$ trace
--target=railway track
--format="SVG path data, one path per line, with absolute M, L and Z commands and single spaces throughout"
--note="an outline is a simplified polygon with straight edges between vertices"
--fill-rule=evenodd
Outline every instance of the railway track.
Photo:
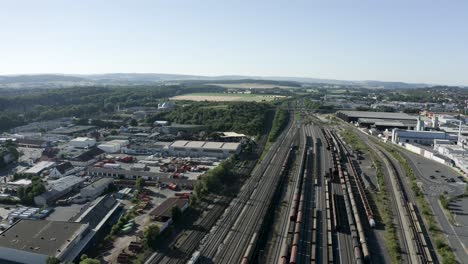
M 272 190 L 276 189 L 276 185 L 280 179 L 290 148 L 291 144 L 296 133 L 296 127 L 290 124 L 280 136 L 260 163 L 254 170 L 251 177 L 249 178 L 241 189 L 237 197 L 233 200 L 224 214 L 211 231 L 202 241 L 200 248 L 201 255 L 200 259 L 200 263 L 234 263 L 243 261 L 250 261 L 254 252 L 260 229 L 265 214 L 273 194 Z
M 396 203 L 398 207 L 397 213 L 402 219 L 402 227 L 405 233 L 404 235 L 405 239 L 404 243 L 407 247 L 409 255 L 409 261 L 412 263 L 434 263 L 434 257 L 429 247 L 430 241 L 426 237 L 425 227 L 418 210 L 414 205 L 414 198 L 411 191 L 407 191 L 402 178 L 402 174 L 398 169 L 396 162 L 385 150 L 378 146 L 380 152 L 386 160 L 384 160 L 389 166 L 392 172 L 390 174 L 392 185 L 397 196 L 396 199 Z
M 271 247 L 269 256 L 267 256 L 267 262 L 270 263 L 281 262 L 281 256 L 286 254 L 282 252 L 288 251 L 289 240 L 291 239 L 290 235 L 290 228 L 294 228 L 293 223 L 294 213 L 297 208 L 297 203 L 299 200 L 299 194 L 304 166 L 304 158 L 303 158 L 306 154 L 306 150 L 305 143 L 306 139 L 304 129 L 301 129 L 301 134 L 299 138 L 299 153 L 296 158 L 296 164 L 292 178 L 293 186 L 292 190 L 289 191 L 289 195 L 286 199 L 287 206 L 286 210 L 281 213 L 279 223 L 280 228 L 278 238 L 275 242 Z
M 186 238 L 182 238 L 182 235 L 175 241 L 169 246 L 175 248 L 183 254 L 181 255 L 172 257 L 162 253 L 157 252 L 148 258 L 145 264 L 154 264 L 158 263 L 165 264 L 186 263 L 193 251 L 195 251 L 199 241 L 205 236 L 207 231 L 211 228 L 219 217 L 223 212 L 226 207 L 222 204 L 228 202 L 228 199 L 226 197 L 218 199 L 215 204 L 211 210 L 207 211 L 207 215 L 205 217 L 201 218 L 200 222 L 196 224 L 194 229 L 188 230 L 186 232 Z

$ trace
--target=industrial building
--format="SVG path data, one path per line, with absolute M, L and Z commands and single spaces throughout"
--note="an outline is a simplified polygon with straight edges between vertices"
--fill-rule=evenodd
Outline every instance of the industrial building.
M 129 141 L 127 140 L 112 140 L 98 145 L 98 148 L 106 152 L 107 153 L 119 153 L 123 147 L 127 146 L 129 143 Z
M 245 134 L 242 134 L 234 132 L 221 132 L 219 136 L 223 141 L 230 142 L 238 142 L 247 137 Z
M 413 130 L 416 128 L 417 122 L 416 120 L 387 120 L 383 119 L 367 118 L 359 118 L 357 122 L 359 126 L 360 127 L 364 127 L 369 129 L 374 128 L 378 130 L 383 131 L 387 129 L 392 130 L 390 129 L 397 128 L 402 129 Z
M 169 154 L 175 156 L 198 157 L 213 157 L 223 159 L 235 154 L 239 154 L 241 149 L 241 143 L 212 142 L 204 141 L 174 141 L 169 147 Z
M 445 143 L 440 142 L 440 144 L 435 144 L 434 147 L 435 151 L 436 151 L 442 155 L 450 159 L 452 163 L 451 165 L 457 166 L 459 168 L 466 174 L 468 174 L 468 150 L 467 150 L 463 147 L 459 145 L 453 145 Z
M 72 222 L 37 220 L 30 220 L 24 219 L 15 223 L 1 234 L 0 245 L 0 263 L 46 264 L 49 257 L 56 257 L 60 262 L 70 261 L 74 261 L 81 252 L 75 249 L 80 246 L 82 238 L 87 234 L 89 225 L 80 223 Z
M 33 175 L 38 175 L 45 170 L 50 168 L 55 165 L 55 162 L 43 161 L 40 162 L 36 164 L 32 167 L 23 172 L 24 174 Z
M 160 233 L 164 230 L 173 222 L 172 217 L 172 209 L 173 207 L 177 207 L 183 212 L 188 208 L 189 204 L 189 203 L 188 199 L 185 199 L 174 197 L 167 199 L 149 213 L 152 219 L 161 223 L 163 224 L 160 228 Z
M 394 129 L 392 132 L 392 142 L 397 144 L 400 143 L 405 143 L 425 145 L 431 146 L 434 145 L 434 140 L 448 140 L 454 142 L 456 142 L 459 136 L 455 135 L 449 134 L 445 132 L 435 131 L 422 131 L 406 130 Z
M 134 180 L 138 178 L 143 178 L 146 180 L 159 180 L 165 178 L 169 178 L 171 174 L 167 173 L 163 173 L 144 171 L 126 170 L 122 169 L 106 168 L 92 167 L 88 167 L 88 174 L 92 176 L 99 177 L 112 177 L 118 179 L 127 179 Z
M 107 189 L 109 185 L 113 183 L 113 178 L 102 178 L 80 190 L 80 196 L 84 198 L 90 199 L 94 199 L 100 195 Z
M 152 155 L 158 153 L 167 152 L 168 148 L 171 143 L 169 142 L 158 142 L 148 143 L 144 142 L 146 143 L 133 143 L 121 149 L 122 153 L 133 155 Z
M 96 143 L 96 139 L 92 138 L 84 137 L 77 137 L 69 142 L 70 145 L 76 148 L 89 148 L 95 145 Z
M 45 206 L 50 205 L 62 197 L 74 190 L 78 189 L 84 182 L 86 180 L 80 177 L 72 176 L 68 176 L 61 178 L 50 183 L 47 191 L 40 195 L 35 197 L 34 200 L 35 204 L 39 206 Z
M 371 119 L 392 120 L 412 120 L 416 123 L 417 117 L 415 116 L 409 115 L 405 113 L 387 112 L 378 112 L 356 111 L 338 111 L 337 113 L 336 111 L 336 116 L 342 119 L 347 122 L 358 122 L 358 119 L 363 118 Z
M 50 170 L 49 177 L 54 178 L 59 178 L 70 175 L 82 169 L 83 168 L 78 167 L 74 167 L 71 163 L 72 162 L 63 162 Z
M 105 152 L 98 148 L 94 147 L 81 154 L 71 159 L 70 161 L 74 166 L 85 167 L 93 164 L 105 157 Z
M 72 126 L 70 126 L 57 128 L 51 131 L 51 134 L 58 134 L 70 136 L 74 136 L 86 134 L 86 133 L 94 130 L 98 127 L 94 126 L 76 125 Z

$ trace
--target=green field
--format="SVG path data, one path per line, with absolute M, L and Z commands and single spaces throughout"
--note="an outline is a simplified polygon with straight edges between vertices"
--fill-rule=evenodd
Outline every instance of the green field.
M 270 89 L 274 88 L 289 89 L 293 89 L 298 88 L 298 87 L 283 85 L 270 84 L 256 83 L 235 83 L 231 84 L 219 83 L 215 83 L 213 84 L 206 84 L 209 85 L 220 86 L 220 87 L 236 89 L 248 89 L 252 88 L 257 89 Z
M 271 101 L 279 99 L 284 98 L 284 96 L 273 95 L 261 94 L 253 94 L 231 93 L 189 93 L 191 94 L 186 94 L 172 97 L 171 100 L 177 100 L 200 101 L 253 101 L 257 102 L 266 101 Z

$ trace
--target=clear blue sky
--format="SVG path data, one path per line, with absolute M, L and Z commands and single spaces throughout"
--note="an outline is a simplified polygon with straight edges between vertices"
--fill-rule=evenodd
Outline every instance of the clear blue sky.
M 468 85 L 468 1 L 460 0 L 439 1 L 425 0 L 324 0 L 320 1 L 206 0 L 181 1 L 177 0 L 152 1 L 84 0 L 50 0 L 5 1 L 0 6 L 0 74 L 37 73 L 86 73 L 141 72 L 216 75 L 234 74 L 272 76 L 294 76 L 356 80 L 376 80 L 457 84 Z

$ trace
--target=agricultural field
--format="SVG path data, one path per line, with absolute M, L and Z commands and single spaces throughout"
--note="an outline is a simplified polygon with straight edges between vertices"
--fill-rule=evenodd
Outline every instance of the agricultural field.
M 226 88 L 230 88 L 239 89 L 237 88 L 246 89 L 252 88 L 259 89 L 269 89 L 273 88 L 292 89 L 298 88 L 298 87 L 283 85 L 274 84 L 254 83 L 215 83 L 211 84 L 207 84 Z
M 218 102 L 229 101 L 252 101 L 256 102 L 267 101 L 271 101 L 283 98 L 286 96 L 275 95 L 253 94 L 249 94 L 235 93 L 231 94 L 225 93 L 190 93 L 192 94 L 187 94 L 175 96 L 170 98 L 172 100 L 177 100 L 200 101 L 214 101 Z

